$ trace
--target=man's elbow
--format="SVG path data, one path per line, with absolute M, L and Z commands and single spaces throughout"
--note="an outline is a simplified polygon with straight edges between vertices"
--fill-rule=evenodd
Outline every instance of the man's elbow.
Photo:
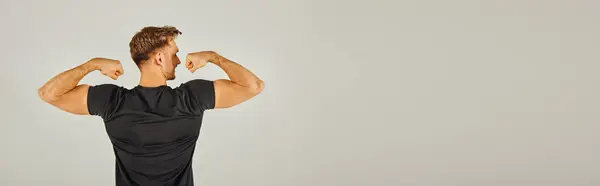
M 256 95 L 262 92 L 264 88 L 265 84 L 264 86 L 264 81 L 260 80 L 258 80 L 256 84 L 254 86 L 250 87 L 251 94 L 252 93 Z
M 48 103 L 50 103 L 55 101 L 59 98 L 57 96 L 53 96 L 46 91 L 41 88 L 39 88 L 38 91 L 38 96 L 44 101 Z

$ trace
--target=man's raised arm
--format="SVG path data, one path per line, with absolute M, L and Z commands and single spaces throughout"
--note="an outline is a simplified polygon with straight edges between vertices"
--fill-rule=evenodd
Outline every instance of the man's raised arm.
M 217 108 L 228 108 L 239 104 L 259 94 L 264 88 L 264 82 L 250 71 L 237 63 L 230 60 L 212 51 L 206 51 L 202 52 L 199 52 L 188 54 L 186 61 L 186 67 L 192 72 L 204 66 L 209 62 L 210 62 L 222 68 L 230 79 L 219 79 L 214 81 L 215 100 L 214 107 Z
M 113 79 L 116 79 L 123 74 L 123 70 L 119 61 L 105 58 L 94 58 L 78 66 L 63 72 L 55 76 L 38 89 L 38 93 L 41 99 L 50 104 L 64 111 L 79 115 L 89 115 L 87 104 L 87 98 L 89 85 L 79 84 L 83 77 L 93 71 L 98 70 L 103 74 Z

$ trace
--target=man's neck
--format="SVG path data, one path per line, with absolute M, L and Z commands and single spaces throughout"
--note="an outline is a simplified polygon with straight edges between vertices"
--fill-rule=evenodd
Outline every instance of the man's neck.
M 142 71 L 140 80 L 139 85 L 143 87 L 157 87 L 165 85 L 167 85 L 166 80 L 164 77 L 159 75 L 159 74 L 148 72 L 143 72 Z

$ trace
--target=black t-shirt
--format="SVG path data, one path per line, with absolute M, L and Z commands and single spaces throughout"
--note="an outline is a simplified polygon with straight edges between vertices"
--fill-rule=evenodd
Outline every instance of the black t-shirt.
M 88 94 L 88 107 L 90 114 L 100 116 L 104 121 L 107 134 L 113 146 L 116 162 L 116 186 L 130 186 L 134 185 L 147 186 L 193 186 L 192 158 L 202 122 L 204 110 L 214 109 L 215 103 L 215 95 L 213 81 L 197 79 L 182 84 L 174 89 L 166 85 L 157 87 L 145 87 L 139 86 L 129 89 L 110 84 L 103 84 L 90 87 Z

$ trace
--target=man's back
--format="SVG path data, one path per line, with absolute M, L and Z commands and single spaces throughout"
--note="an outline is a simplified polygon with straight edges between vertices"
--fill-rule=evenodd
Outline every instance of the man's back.
M 202 122 L 204 111 L 215 107 L 215 98 L 214 85 L 212 81 L 198 79 L 185 83 L 178 87 L 172 88 L 168 86 L 150 87 L 137 86 L 131 89 L 127 89 L 114 85 L 107 84 L 90 87 L 88 95 L 88 107 L 90 114 L 101 116 L 104 120 L 107 133 L 113 145 L 116 161 L 116 185 L 132 185 L 157 186 L 169 185 L 173 186 L 186 185 L 193 185 L 192 158 Z

